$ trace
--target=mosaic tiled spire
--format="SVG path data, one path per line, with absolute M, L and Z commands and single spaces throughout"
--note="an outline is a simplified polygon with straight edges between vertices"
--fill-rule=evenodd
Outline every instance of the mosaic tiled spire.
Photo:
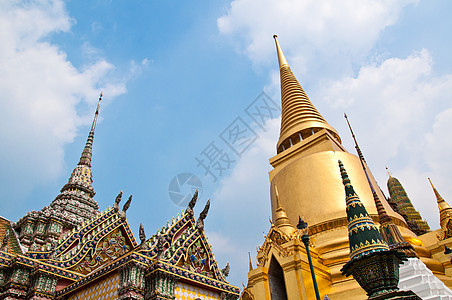
M 350 258 L 353 260 L 372 253 L 390 250 L 389 248 L 379 232 L 372 219 L 368 214 L 364 206 L 360 200 L 354 189 L 343 165 L 341 161 L 339 161 L 339 165 L 343 183 L 345 188 L 346 200 L 346 208 L 350 248 Z
M 397 206 L 401 213 L 407 216 L 409 228 L 419 235 L 430 231 L 427 221 L 423 220 L 419 212 L 415 209 L 408 196 L 405 190 L 398 179 L 391 176 L 388 170 L 389 178 L 387 184 L 388 189 L 392 200 Z M 410 226 L 410 223 L 412 223 L 418 228 L 411 228 L 414 226 Z
M 346 210 L 349 235 L 350 253 L 350 259 L 341 269 L 342 274 L 347 276 L 351 275 L 366 292 L 370 299 L 420 299 L 411 291 L 398 291 L 399 273 L 399 266 L 406 258 L 405 253 L 394 249 L 390 250 L 359 198 L 354 189 L 347 174 L 343 164 L 339 161 L 342 180 L 345 187 L 346 199 Z
M 280 70 L 281 88 L 282 115 L 280 137 L 277 146 L 277 152 L 279 153 L 292 146 L 292 145 L 322 129 L 327 129 L 340 143 L 340 138 L 335 129 L 327 123 L 327 122 L 314 106 L 311 102 L 303 89 L 292 72 L 282 51 L 276 35 L 274 35 L 279 63 Z
M 93 147 L 94 133 L 97 121 L 101 101 L 104 94 L 100 93 L 97 106 L 91 128 L 84 148 L 81 155 L 79 162 L 73 171 L 67 183 L 63 187 L 60 193 L 51 204 L 49 208 L 45 208 L 42 210 L 49 210 L 51 214 L 59 217 L 70 224 L 77 225 L 92 218 L 96 213 L 99 207 L 97 202 L 93 198 L 95 194 L 92 183 L 93 183 L 93 179 L 91 167 L 92 151 Z
M 442 239 L 444 239 L 452 236 L 452 209 L 449 205 L 441 196 L 437 190 L 434 186 L 430 178 L 428 178 L 436 197 L 439 210 L 440 214 L 441 238 Z
M 62 187 L 61 192 L 73 188 L 77 188 L 81 189 L 90 194 L 92 198 L 95 194 L 92 184 L 93 180 L 91 167 L 92 151 L 94 136 L 95 127 L 97 122 L 97 118 L 99 113 L 99 109 L 102 98 L 102 92 L 99 97 L 97 108 L 94 117 L 91 128 L 84 149 L 82 153 L 78 164 L 73 171 L 69 179 L 67 184 Z
M 349 122 L 347 115 L 344 112 L 344 116 L 346 120 L 352 135 L 353 139 L 355 143 L 355 148 L 357 152 L 359 157 L 368 182 L 371 189 L 379 217 L 380 227 L 379 229 L 380 233 L 388 245 L 390 249 L 396 249 L 405 253 L 409 257 L 417 257 L 416 253 L 412 245 L 406 242 L 403 238 L 398 228 L 393 221 L 392 217 L 388 215 L 368 175 L 367 165 L 362 152 L 359 146 L 355 136 L 352 128 Z
M 93 198 L 95 194 L 92 184 L 92 180 L 91 161 L 94 132 L 99 112 L 99 108 L 102 97 L 102 92 L 99 97 L 97 108 L 87 141 L 78 164 L 74 169 L 68 181 L 62 188 L 59 195 L 52 201 L 50 205 L 45 207 L 39 211 L 33 211 L 29 212 L 15 224 L 15 229 L 20 233 L 19 238 L 22 245 L 30 249 L 35 245 L 40 246 L 47 243 L 55 244 L 64 232 L 87 222 L 95 216 L 98 212 L 99 205 Z

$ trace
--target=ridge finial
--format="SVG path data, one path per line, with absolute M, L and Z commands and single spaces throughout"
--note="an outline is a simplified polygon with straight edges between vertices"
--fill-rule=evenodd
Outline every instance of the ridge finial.
M 210 206 L 210 199 L 209 199 L 206 204 L 203 210 L 200 214 L 198 219 L 196 223 L 196 228 L 199 230 L 203 230 L 204 228 L 204 220 L 207 216 Z
M 188 213 L 191 215 L 195 214 L 194 213 L 193 209 L 196 204 L 196 202 L 198 198 L 198 190 L 197 188 L 190 202 L 189 203 L 187 208 L 186 211 Z
M 113 206 L 115 210 L 115 211 L 119 211 L 119 204 L 122 198 L 123 193 L 122 188 L 119 193 L 115 199 L 114 205 Z

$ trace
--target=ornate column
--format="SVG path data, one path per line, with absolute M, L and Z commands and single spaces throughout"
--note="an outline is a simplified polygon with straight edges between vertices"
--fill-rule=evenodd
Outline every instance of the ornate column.
M 118 288 L 118 293 L 119 299 L 123 300 L 140 299 L 138 300 L 144 299 L 145 289 L 145 267 L 139 263 L 132 261 L 121 267 L 119 271 L 120 275 L 120 280 Z
M 58 277 L 55 276 L 46 272 L 42 272 L 42 270 L 35 268 L 31 273 L 31 281 L 32 283 L 30 287 L 27 295 L 27 299 L 33 300 L 54 299 L 55 293 Z
M 63 228 L 63 224 L 60 222 L 52 218 L 49 223 L 48 222 L 47 229 L 45 235 L 45 242 L 53 244 L 57 242 L 62 232 Z
M 167 273 L 158 270 L 151 273 L 146 276 L 146 300 L 171 300 L 175 299 L 175 289 L 177 281 L 176 277 Z
M 2 293 L 0 299 L 24 299 L 26 296 L 29 284 L 30 278 L 30 269 L 27 268 L 14 262 L 13 262 L 9 268 L 3 271 L 3 279 L 4 285 L 2 289 Z
M 27 219 L 19 225 L 20 229 L 20 233 L 19 237 L 21 244 L 27 247 L 30 247 L 32 243 L 32 239 L 34 231 L 34 220 L 28 217 L 26 217 Z M 16 226 L 16 230 L 18 229 Z
M 35 228 L 33 236 L 33 241 L 39 245 L 39 246 L 43 246 L 41 245 L 45 244 L 44 239 L 46 228 L 45 220 L 40 218 L 39 218 L 35 224 L 36 227 Z

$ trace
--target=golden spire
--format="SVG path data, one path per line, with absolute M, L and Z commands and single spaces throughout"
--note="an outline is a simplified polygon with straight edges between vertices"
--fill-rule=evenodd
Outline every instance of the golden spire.
M 340 137 L 334 128 L 327 123 L 311 102 L 292 72 L 282 51 L 276 35 L 274 35 L 279 63 L 281 83 L 281 91 L 282 113 L 280 138 L 277 145 L 277 152 L 279 153 L 322 129 L 326 129 L 341 143 Z
M 278 59 L 279 63 L 279 67 L 281 68 L 286 65 L 289 66 L 287 61 L 284 55 L 277 39 L 277 35 L 273 35 L 274 40 L 275 39 L 277 51 Z
M 277 206 L 275 214 L 275 218 L 274 223 L 276 227 L 277 227 L 286 234 L 290 237 L 291 237 L 295 229 L 290 222 L 284 209 L 281 205 L 280 201 L 279 200 L 279 195 L 278 190 L 276 185 L 275 184 L 276 202 Z
M 253 269 L 251 258 L 250 253 L 249 251 L 249 271 L 252 271 Z
M 428 178 L 437 199 L 438 206 L 440 214 L 440 219 L 441 233 L 440 240 L 443 240 L 447 238 L 452 237 L 452 209 L 447 202 L 443 199 L 434 186 L 430 178 Z
M 440 212 L 445 209 L 451 209 L 451 208 L 448 203 L 444 200 L 434 186 L 430 178 L 428 178 L 429 181 L 431 185 L 437 199 L 437 201 Z

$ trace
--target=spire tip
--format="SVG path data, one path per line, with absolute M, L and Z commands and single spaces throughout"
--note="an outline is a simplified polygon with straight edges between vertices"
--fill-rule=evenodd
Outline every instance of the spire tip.
M 387 171 L 389 177 L 392 178 L 392 176 L 390 172 L 388 167 L 387 166 L 385 167 Z

